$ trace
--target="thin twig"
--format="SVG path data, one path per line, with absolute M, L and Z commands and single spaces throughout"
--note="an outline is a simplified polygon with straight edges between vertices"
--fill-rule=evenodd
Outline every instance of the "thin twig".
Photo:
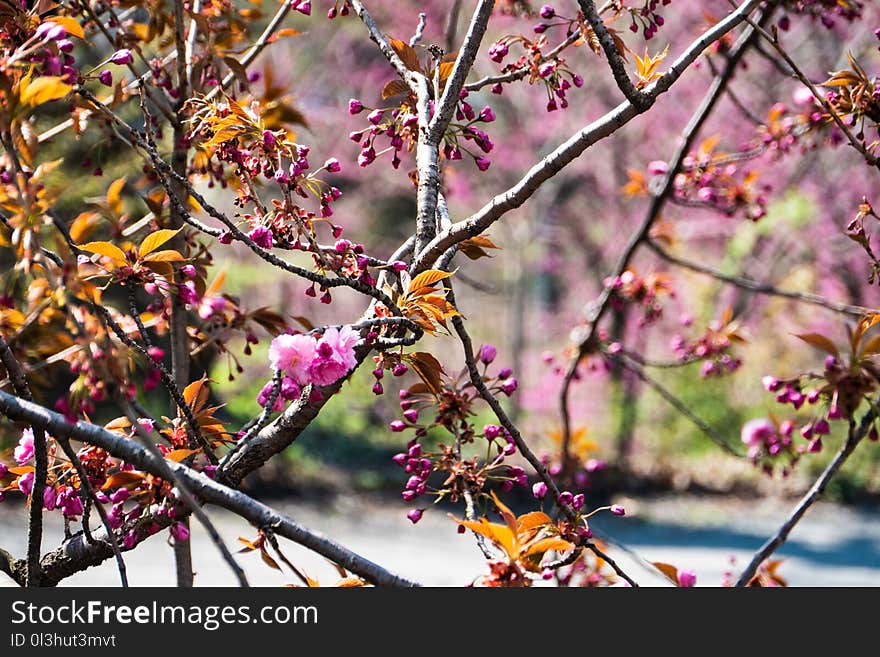
M 830 481 L 842 466 L 868 432 L 878 416 L 873 406 L 863 417 L 861 422 L 857 428 L 855 422 L 851 420 L 847 438 L 839 451 L 793 510 L 774 535 L 769 538 L 753 557 L 751 561 L 741 574 L 735 585 L 739 587 L 748 586 L 761 564 L 778 548 L 784 543 L 790 533 L 812 505 L 822 494 Z
M 59 438 L 57 441 L 75 469 L 80 479 L 80 486 L 87 499 L 91 501 L 97 510 L 103 525 L 116 561 L 122 587 L 129 587 L 126 567 L 115 532 L 110 524 L 110 520 L 103 506 L 97 498 L 86 471 L 78 455 L 67 438 Z M 84 524 L 84 533 L 87 529 Z
M 709 276 L 718 280 L 756 293 L 780 297 L 818 306 L 835 312 L 855 317 L 860 317 L 872 311 L 866 307 L 840 303 L 811 293 L 783 290 L 777 288 L 769 284 L 756 281 L 739 276 L 729 275 L 707 266 L 675 256 L 664 249 L 654 240 L 648 238 L 644 243 L 659 256 L 671 264 L 699 273 Z
M 45 429 L 42 425 L 32 424 L 35 466 L 29 513 L 27 553 L 26 587 L 39 587 L 41 573 L 40 562 L 43 527 L 42 518 L 44 492 L 47 486 L 48 466 L 48 456 Z M 0 334 L 0 360 L 5 368 L 16 392 L 19 396 L 28 401 L 33 399 L 28 383 L 20 364 L 5 339 Z
M 647 374 L 637 362 L 626 355 L 619 354 L 615 357 L 610 355 L 614 360 L 633 373 L 641 380 L 656 391 L 659 395 L 699 429 L 703 433 L 730 455 L 740 458 L 745 457 L 734 449 L 727 440 L 710 425 L 696 414 L 683 402 L 664 386 Z
M 636 232 L 632 234 L 616 264 L 613 277 L 618 277 L 625 271 L 636 252 L 648 237 L 666 202 L 672 196 L 674 179 L 703 126 L 715 108 L 741 60 L 756 38 L 755 28 L 749 28 L 739 39 L 732 49 L 722 73 L 718 74 L 682 133 L 676 153 L 671 158 L 659 189 L 652 198 L 648 212 Z M 596 348 L 596 339 L 599 323 L 609 307 L 613 288 L 607 285 L 596 301 L 591 305 L 588 315 L 589 328 L 579 341 L 576 354 L 571 360 L 565 374 L 560 394 L 560 409 L 563 433 L 561 450 L 564 470 L 567 465 L 569 456 L 568 451 L 571 436 L 569 400 L 571 386 L 577 374 L 578 366 L 583 357 Z M 767 20 L 771 14 L 767 10 L 760 20 Z

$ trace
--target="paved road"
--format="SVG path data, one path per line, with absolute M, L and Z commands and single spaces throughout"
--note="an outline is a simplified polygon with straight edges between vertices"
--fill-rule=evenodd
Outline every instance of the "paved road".
M 742 568 L 755 550 L 778 525 L 793 503 L 767 500 L 755 503 L 726 498 L 665 497 L 627 501 L 630 514 L 626 518 L 606 517 L 596 520 L 594 527 L 612 535 L 647 560 L 667 562 L 696 571 L 699 586 L 718 586 L 732 555 Z M 349 547 L 399 573 L 429 585 L 454 586 L 466 584 L 483 571 L 483 561 L 470 536 L 457 534 L 454 523 L 441 511 L 432 511 L 414 528 L 404 516 L 405 508 L 389 502 L 366 501 L 361 508 L 339 505 L 320 507 L 311 503 L 291 502 L 280 505 L 284 512 L 309 527 L 320 530 Z M 787 558 L 780 572 L 795 586 L 880 586 L 880 508 L 845 508 L 820 503 L 807 515 L 778 554 Z M 163 533 L 125 556 L 132 585 L 173 586 L 173 557 Z M 197 586 L 235 585 L 235 580 L 200 527 L 193 528 Z M 0 545 L 21 557 L 25 553 L 26 527 L 23 509 L 0 503 Z M 290 560 L 326 585 L 336 580 L 335 571 L 320 557 L 288 542 L 283 549 Z M 297 581 L 288 573 L 279 573 L 265 566 L 256 553 L 238 555 L 253 585 L 276 586 Z M 66 586 L 117 585 L 119 579 L 112 561 L 65 580 Z M 254 538 L 255 532 L 245 522 L 218 509 L 209 509 L 221 533 L 231 545 L 239 535 Z M 642 585 L 664 585 L 664 581 L 623 551 L 611 551 Z M 47 528 L 53 545 L 61 535 L 60 523 L 51 522 Z M 11 584 L 0 574 L 0 586 Z

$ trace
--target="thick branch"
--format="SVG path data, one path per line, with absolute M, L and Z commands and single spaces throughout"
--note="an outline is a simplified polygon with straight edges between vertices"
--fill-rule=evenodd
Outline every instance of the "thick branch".
M 447 128 L 452 117 L 466 79 L 472 67 L 487 27 L 495 3 L 494 0 L 480 0 L 474 13 L 462 46 L 455 61 L 454 65 L 428 130 L 428 141 L 439 144 Z
M 626 101 L 575 134 L 534 166 L 511 188 L 495 197 L 474 214 L 439 234 L 419 256 L 413 268 L 414 274 L 425 270 L 451 246 L 481 233 L 508 212 L 522 205 L 546 182 L 598 141 L 611 135 L 634 118 L 645 111 Z M 644 95 L 655 98 L 667 91 L 710 44 L 727 34 L 745 20 L 746 16 L 761 4 L 762 0 L 748 0 L 738 9 L 714 26 L 691 44 L 662 77 L 643 90 Z
M 311 531 L 241 492 L 226 487 L 184 465 L 168 461 L 152 454 L 144 447 L 98 426 L 79 421 L 75 424 L 68 423 L 64 417 L 43 407 L 0 391 L 0 412 L 13 419 L 44 426 L 56 436 L 61 436 L 95 445 L 139 468 L 161 476 L 166 467 L 196 496 L 206 502 L 218 505 L 246 519 L 258 527 L 265 527 L 318 553 L 369 581 L 382 586 L 416 586 L 414 582 L 392 574 L 319 533 Z
M 644 93 L 635 87 L 626 69 L 626 61 L 618 49 L 615 41 L 604 22 L 593 0 L 578 0 L 578 4 L 586 19 L 592 28 L 601 46 L 618 87 L 629 102 L 641 111 L 647 110 L 655 102 L 656 97 Z

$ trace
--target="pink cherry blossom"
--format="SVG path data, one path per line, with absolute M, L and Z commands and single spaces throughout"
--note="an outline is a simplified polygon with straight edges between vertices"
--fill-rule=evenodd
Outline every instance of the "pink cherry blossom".
M 34 435 L 31 428 L 26 428 L 22 433 L 18 445 L 14 451 L 14 458 L 17 464 L 23 465 L 29 461 L 34 457 L 35 450 L 34 443 Z
M 269 349 L 269 359 L 273 368 L 284 372 L 300 385 L 304 386 L 310 383 L 309 368 L 314 360 L 316 344 L 314 337 L 303 334 L 296 335 L 282 334 L 273 339 Z

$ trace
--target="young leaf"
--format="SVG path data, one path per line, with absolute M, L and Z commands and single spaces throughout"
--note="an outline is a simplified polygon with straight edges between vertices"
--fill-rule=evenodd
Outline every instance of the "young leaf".
M 410 70 L 416 72 L 421 72 L 421 66 L 416 51 L 405 42 L 397 39 L 390 39 L 389 42 L 392 48 L 401 59 L 406 67 Z
M 61 77 L 49 76 L 41 76 L 29 81 L 25 88 L 22 89 L 20 98 L 23 105 L 28 105 L 35 106 L 65 97 L 74 87 L 64 82 Z
M 836 346 L 826 336 L 816 333 L 808 333 L 806 334 L 797 334 L 796 337 L 811 345 L 824 351 L 835 357 L 839 357 L 839 352 Z
M 442 365 L 439 362 L 432 354 L 425 352 L 412 352 L 403 358 L 407 360 L 429 389 L 435 395 L 439 393 L 442 387 L 442 381 L 441 376 L 444 372 Z
M 652 564 L 665 576 L 673 583 L 677 586 L 679 585 L 678 576 L 678 569 L 674 566 L 670 564 L 661 562 L 653 562 Z
M 446 272 L 439 270 L 427 270 L 417 275 L 409 284 L 408 292 L 415 292 L 421 288 L 431 286 L 451 276 L 453 272 Z
M 118 247 L 112 243 L 100 241 L 101 242 L 92 242 L 79 246 L 81 250 L 99 254 L 110 258 L 116 266 L 121 266 L 127 265 L 127 261 L 125 253 Z
M 138 472 L 130 471 L 120 471 L 110 476 L 101 488 L 103 490 L 108 490 L 114 488 L 134 486 L 139 484 L 145 479 L 146 475 Z
M 53 15 L 48 18 L 48 22 L 54 23 L 63 27 L 67 33 L 68 36 L 72 36 L 80 39 L 84 39 L 85 35 L 82 27 L 77 20 L 71 17 L 55 15 Z

